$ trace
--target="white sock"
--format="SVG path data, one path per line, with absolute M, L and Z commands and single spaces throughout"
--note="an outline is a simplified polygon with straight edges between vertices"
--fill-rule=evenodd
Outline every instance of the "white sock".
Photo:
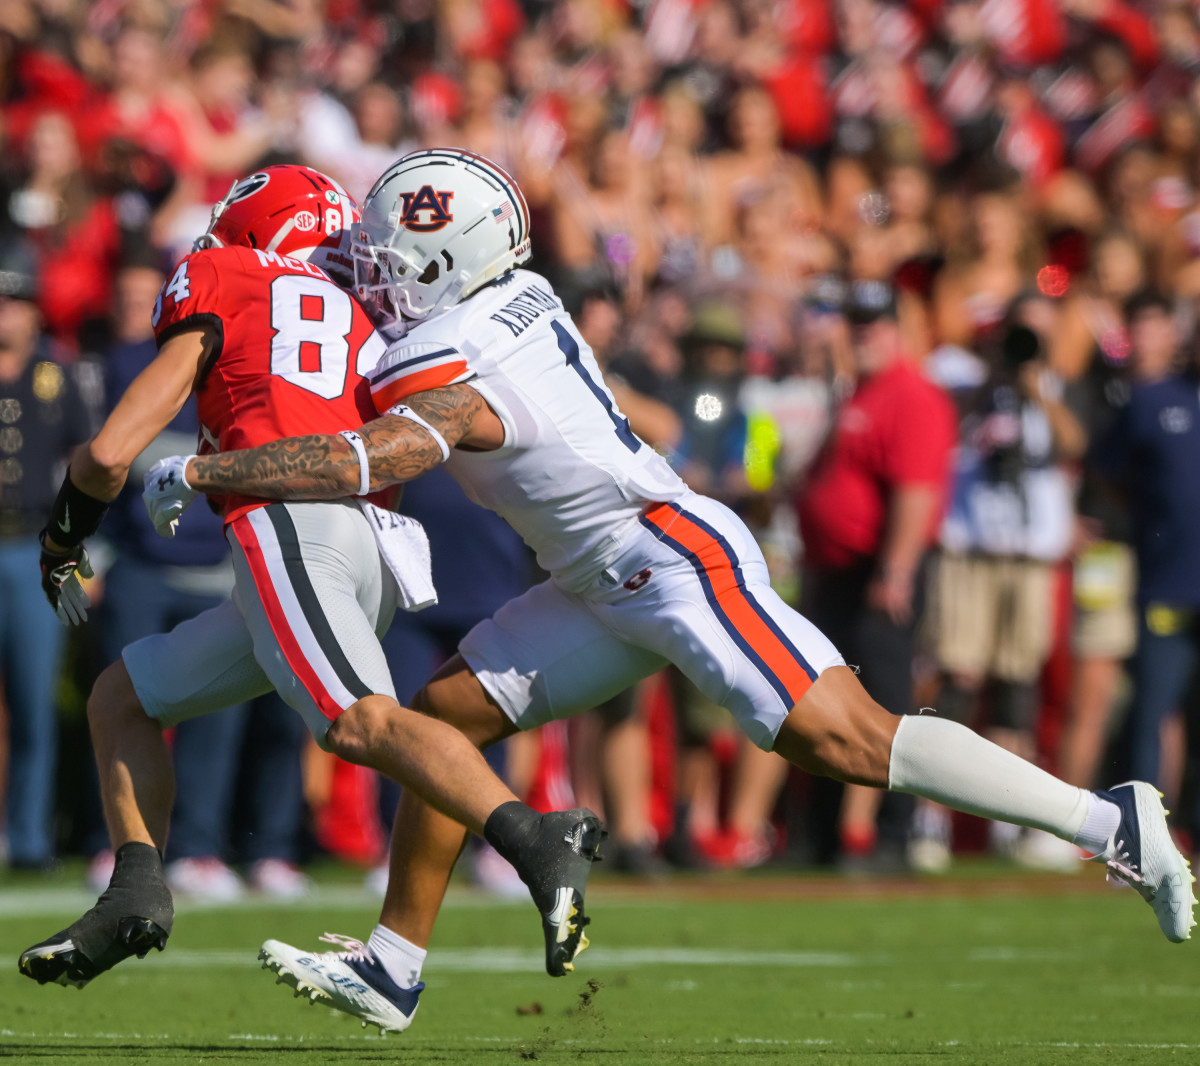
M 1073 839 L 1073 843 L 1091 854 L 1099 854 L 1107 849 L 1108 843 L 1117 830 L 1120 823 L 1121 813 L 1117 805 L 1094 794 L 1089 792 L 1089 803 L 1083 824 Z
M 381 924 L 377 924 L 367 943 L 368 950 L 380 963 L 391 978 L 402 988 L 410 988 L 417 984 L 427 952 Z
M 889 788 L 915 794 L 967 813 L 1045 830 L 1058 837 L 1075 842 L 1082 829 L 1094 798 L 1088 791 L 1069 785 L 957 723 L 931 716 L 902 716 L 892 746 L 889 769 Z

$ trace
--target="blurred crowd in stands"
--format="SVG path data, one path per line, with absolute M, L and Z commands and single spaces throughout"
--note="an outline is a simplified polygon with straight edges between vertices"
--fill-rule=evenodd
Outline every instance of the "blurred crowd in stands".
M 43 868 L 64 851 L 86 852 L 101 886 L 108 881 L 82 718 L 82 692 L 123 643 L 194 613 L 226 593 L 232 580 L 217 521 L 194 507 L 177 542 L 155 538 L 131 490 L 105 525 L 110 560 L 93 625 L 66 638 L 38 590 L 35 540 L 68 454 L 155 351 L 148 318 L 156 291 L 234 178 L 269 162 L 304 162 L 335 176 L 360 200 L 391 160 L 419 145 L 459 145 L 494 159 L 519 179 L 534 217 L 534 266 L 556 284 L 637 432 L 668 456 L 692 486 L 733 506 L 756 530 L 779 590 L 828 632 L 889 711 L 951 715 L 1082 787 L 1142 776 L 1166 791 L 1181 834 L 1200 832 L 1200 803 L 1186 739 L 1200 629 L 1200 391 L 1194 356 L 1200 287 L 1200 29 L 1195 4 L 1171 0 L 12 0 L 0 7 L 0 700 L 5 715 L 7 852 L 12 867 Z M 502 758 L 511 781 L 557 807 L 573 792 L 611 821 L 613 868 L 651 876 L 669 865 L 748 866 L 771 861 L 839 863 L 848 870 L 946 869 L 956 851 L 989 847 L 1021 864 L 1073 870 L 1079 853 L 1051 837 L 983 827 L 927 804 L 809 781 L 737 737 L 727 716 L 670 673 L 652 679 L 581 721 L 512 740 Z M 305 891 L 298 863 L 320 849 L 366 865 L 380 859 L 386 833 L 372 776 L 307 749 L 299 719 L 272 699 L 176 730 L 179 797 L 168 867 L 179 890 L 230 898 L 250 887 L 283 895 Z M 411 693 L 473 623 L 537 578 L 519 541 L 438 473 L 411 487 L 404 505 L 428 524 L 442 604 L 395 627 L 389 641 L 400 694 Z M 190 449 L 196 415 L 187 410 L 146 459 Z M 478 875 L 504 880 L 483 852 Z

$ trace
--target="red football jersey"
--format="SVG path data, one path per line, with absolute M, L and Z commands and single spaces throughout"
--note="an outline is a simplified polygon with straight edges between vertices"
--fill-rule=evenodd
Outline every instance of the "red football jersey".
M 331 433 L 354 428 L 377 416 L 367 378 L 387 348 L 358 303 L 314 264 L 237 245 L 199 251 L 183 259 L 158 296 L 152 320 L 159 347 L 176 334 L 212 323 L 221 337 L 197 391 L 201 451 L 228 451 L 258 446 L 284 437 Z M 218 500 L 226 521 L 268 501 L 229 495 Z

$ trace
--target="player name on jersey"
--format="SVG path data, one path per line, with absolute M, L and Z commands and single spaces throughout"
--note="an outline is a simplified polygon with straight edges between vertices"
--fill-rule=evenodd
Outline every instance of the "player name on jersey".
M 295 271 L 301 271 L 314 277 L 326 280 L 330 280 L 326 272 L 316 265 L 303 260 L 281 255 L 275 252 L 254 249 L 254 253 L 257 257 L 260 267 L 266 268 L 273 267 Z
M 531 285 L 497 311 L 489 316 L 491 320 L 498 322 L 508 327 L 514 337 L 518 336 L 544 312 L 557 310 L 560 304 L 555 296 L 535 285 Z

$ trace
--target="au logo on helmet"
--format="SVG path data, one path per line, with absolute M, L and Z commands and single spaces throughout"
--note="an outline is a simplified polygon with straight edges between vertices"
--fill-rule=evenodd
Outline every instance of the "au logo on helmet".
M 436 232 L 453 220 L 453 215 L 448 211 L 449 202 L 454 195 L 452 191 L 434 191 L 430 185 L 424 185 L 417 193 L 401 192 L 402 206 L 400 224 L 411 231 L 425 233 Z M 423 220 L 422 216 L 425 211 L 429 215 Z

